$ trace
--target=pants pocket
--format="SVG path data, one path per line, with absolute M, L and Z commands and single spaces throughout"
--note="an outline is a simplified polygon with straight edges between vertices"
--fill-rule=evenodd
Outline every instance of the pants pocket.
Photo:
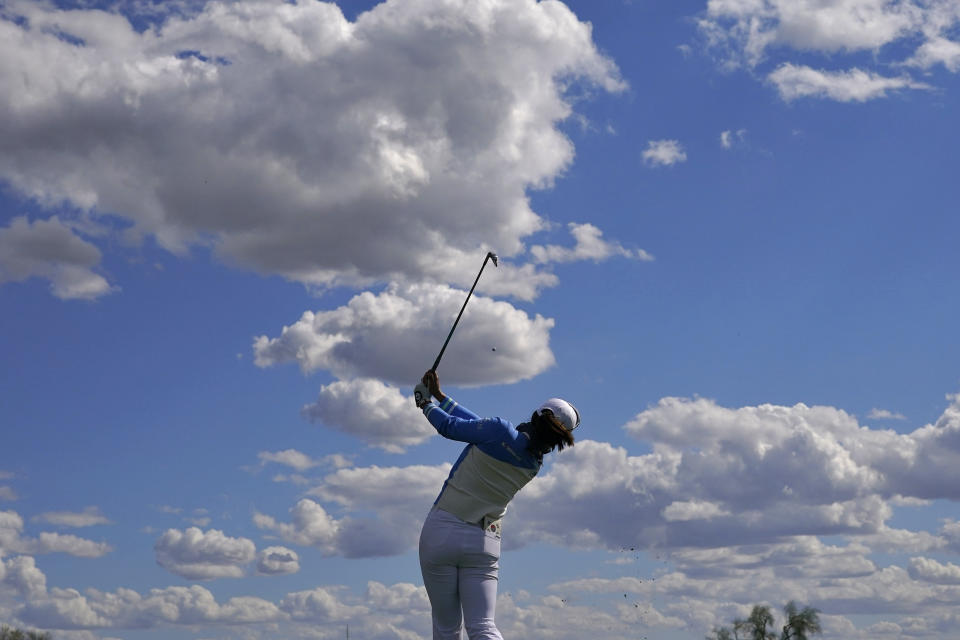
M 496 564 L 499 559 L 501 551 L 501 539 L 499 533 L 485 531 L 483 537 L 483 553 L 491 558 L 495 564 Z

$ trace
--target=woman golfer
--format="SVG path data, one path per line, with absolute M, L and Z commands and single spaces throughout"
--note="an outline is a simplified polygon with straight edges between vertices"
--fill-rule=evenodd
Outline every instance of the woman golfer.
M 424 583 L 431 604 L 434 640 L 459 640 L 464 620 L 469 640 L 503 640 L 494 622 L 498 578 L 502 519 L 510 499 L 540 471 L 544 454 L 575 444 L 572 432 L 581 422 L 577 410 L 565 400 L 553 397 L 533 412 L 530 421 L 516 426 L 501 418 L 480 418 L 442 393 L 436 373 L 432 370 L 425 373 L 414 394 L 417 405 L 440 434 L 446 438 L 468 443 L 453 467 L 423 526 L 418 549 Z

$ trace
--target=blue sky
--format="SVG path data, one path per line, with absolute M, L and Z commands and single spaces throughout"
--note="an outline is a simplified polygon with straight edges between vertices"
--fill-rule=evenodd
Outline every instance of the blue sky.
M 956 237 L 960 3 L 953 0 L 586 2 L 222 2 L 0 2 L 0 428 L 0 623 L 50 630 L 64 640 L 327 638 L 428 638 L 429 612 L 415 553 L 419 527 L 460 447 L 437 437 L 413 406 L 409 390 L 437 353 L 487 250 L 498 251 L 502 266 L 486 270 L 438 371 L 448 392 L 476 412 L 521 421 L 547 396 L 567 396 L 585 416 L 576 447 L 555 457 L 513 503 L 505 525 L 498 623 L 506 637 L 699 639 L 763 602 L 778 612 L 790 599 L 820 609 L 825 639 L 951 637 L 960 603 L 960 393 Z

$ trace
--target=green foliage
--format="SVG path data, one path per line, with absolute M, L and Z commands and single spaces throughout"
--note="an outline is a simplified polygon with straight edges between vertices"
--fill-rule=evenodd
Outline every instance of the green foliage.
M 730 629 L 723 627 L 714 627 L 712 634 L 707 636 L 705 640 L 735 640 L 733 634 Z
M 783 628 L 781 636 L 781 640 L 809 640 L 809 635 L 821 633 L 822 629 L 819 620 L 818 610 L 810 607 L 804 607 L 801 611 L 793 600 L 785 606 L 784 611 L 787 621 Z
M 30 631 L 24 631 L 20 629 L 14 629 L 4 624 L 0 629 L 0 640 L 52 640 L 52 636 L 48 632 Z
M 775 619 L 770 607 L 763 605 L 755 605 L 747 619 L 735 619 L 731 627 L 715 627 L 705 640 L 778 640 L 775 631 Z M 811 607 L 800 608 L 793 600 L 784 607 L 785 622 L 779 640 L 809 640 L 812 635 L 822 633 L 818 610 Z
M 750 615 L 747 619 L 750 640 L 776 640 L 776 636 L 772 630 L 774 623 L 774 617 L 769 607 L 760 605 L 755 605 L 752 610 Z M 769 632 L 767 629 L 768 626 L 772 628 Z

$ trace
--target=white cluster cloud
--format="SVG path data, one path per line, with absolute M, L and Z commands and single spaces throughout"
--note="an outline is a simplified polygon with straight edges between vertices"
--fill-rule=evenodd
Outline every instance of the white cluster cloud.
M 712 50 L 720 52 L 727 65 L 757 68 L 774 57 L 782 60 L 767 77 L 786 101 L 807 97 L 827 98 L 845 102 L 878 99 L 900 89 L 928 89 L 927 84 L 913 80 L 909 75 L 892 73 L 886 68 L 875 71 L 856 67 L 831 70 L 817 69 L 799 61 L 800 56 L 814 52 L 833 62 L 860 51 L 890 51 L 890 45 L 897 45 L 897 50 L 914 50 L 911 56 L 890 60 L 886 67 L 911 67 L 929 71 L 938 65 L 953 73 L 960 71 L 960 43 L 956 38 L 956 28 L 960 21 L 960 11 L 955 2 L 947 0 L 838 0 L 832 3 L 813 0 L 710 0 L 698 24 Z
M 843 535 L 880 549 L 920 552 L 960 550 L 960 525 L 946 523 L 938 534 L 890 529 L 886 524 L 897 505 L 923 504 L 927 500 L 960 498 L 960 396 L 950 396 L 951 403 L 936 423 L 905 434 L 860 425 L 854 416 L 831 407 L 761 405 L 730 410 L 706 399 L 666 398 L 636 416 L 625 427 L 628 433 L 653 445 L 651 453 L 632 456 L 625 448 L 586 439 L 560 454 L 510 505 L 524 517 L 507 520 L 505 544 L 513 547 L 534 539 L 577 548 L 617 550 L 628 547 L 674 549 L 714 549 L 747 544 L 774 544 L 801 536 Z M 349 467 L 322 477 L 292 509 L 290 523 L 261 513 L 254 518 L 257 526 L 291 543 L 319 548 L 326 554 L 356 557 L 402 553 L 414 548 L 424 506 L 429 504 L 449 470 L 449 464 L 430 467 Z
M 573 249 L 556 245 L 541 246 L 537 245 L 531 247 L 530 252 L 537 263 L 568 262 L 586 260 L 600 261 L 615 256 L 619 256 L 646 261 L 653 261 L 653 256 L 641 249 L 631 250 L 624 247 L 618 243 L 604 240 L 600 229 L 589 223 L 584 224 L 570 223 L 569 227 L 576 243 Z
M 156 27 L 139 32 L 121 15 L 101 10 L 62 10 L 46 3 L 11 0 L 0 19 L 0 136 L 4 141 L 0 180 L 48 209 L 65 202 L 80 210 L 75 214 L 131 241 L 150 236 L 172 253 L 205 244 L 230 263 L 316 285 L 358 285 L 402 279 L 468 284 L 475 256 L 490 246 L 506 257 L 523 254 L 525 239 L 545 226 L 529 205 L 527 191 L 548 186 L 573 162 L 573 145 L 557 126 L 574 113 L 565 91 L 572 79 L 614 93 L 626 88 L 615 65 L 595 48 L 589 24 L 580 21 L 563 3 L 528 0 L 381 3 L 349 22 L 336 4 L 311 0 L 212 2 L 154 17 Z M 0 280 L 46 277 L 60 297 L 96 297 L 111 289 L 97 273 L 100 251 L 56 218 L 31 222 L 19 218 L 0 235 Z M 556 277 L 525 264 L 500 281 L 501 291 L 528 298 Z
M 125 587 L 109 592 L 96 589 L 48 588 L 46 578 L 30 557 L 19 557 L 0 564 L 0 588 L 16 588 L 24 600 L 13 619 L 23 624 L 59 630 L 58 637 L 95 639 L 89 630 L 128 629 L 147 630 L 219 625 L 245 626 L 245 637 L 258 638 L 276 637 L 277 633 L 291 635 L 335 629 L 338 635 L 347 623 L 355 635 L 376 640 L 414 640 L 429 634 L 430 605 L 423 586 L 407 583 L 386 584 L 368 580 L 364 594 L 356 594 L 340 585 L 326 585 L 288 593 L 275 602 L 256 597 L 240 596 L 221 602 L 211 591 L 201 586 L 154 588 L 144 595 Z M 505 634 L 526 638 L 535 633 L 546 633 L 561 640 L 572 640 L 602 629 L 604 638 L 623 637 L 636 623 L 665 627 L 682 627 L 683 619 L 659 614 L 651 621 L 652 608 L 646 608 L 643 620 L 632 607 L 620 606 L 609 612 L 594 606 L 571 603 L 556 595 L 534 596 L 524 592 L 501 594 L 498 603 L 498 625 Z M 289 558 L 290 549 L 277 552 Z M 564 590 L 565 584 L 554 588 Z
M 392 453 L 402 453 L 407 447 L 419 444 L 437 433 L 413 403 L 408 395 L 375 379 L 364 378 L 345 381 L 339 381 L 321 387 L 317 401 L 304 407 L 303 415 L 311 421 L 321 423 L 354 435 L 370 445 Z
M 263 575 L 283 575 L 295 573 L 300 570 L 299 557 L 295 551 L 281 546 L 271 546 L 261 551 L 257 557 L 257 573 Z
M 911 558 L 908 568 L 909 575 L 915 580 L 919 580 L 937 584 L 954 585 L 960 585 L 960 566 L 952 563 L 943 564 L 933 559 L 921 557 Z
M 960 43 L 940 36 L 933 36 L 918 48 L 914 54 L 905 64 L 926 69 L 942 64 L 947 70 L 953 73 L 960 72 Z
M 209 590 L 197 585 L 187 587 L 169 587 L 151 590 L 146 597 L 132 590 L 122 588 L 112 593 L 89 588 L 83 594 L 74 589 L 51 589 L 44 596 L 33 599 L 20 612 L 18 616 L 28 624 L 41 624 L 46 628 L 65 629 L 122 628 L 157 628 L 171 625 L 232 624 L 246 624 L 272 622 L 287 619 L 285 615 L 276 604 L 256 597 L 233 597 L 221 605 Z
M 98 507 L 92 506 L 86 508 L 80 512 L 71 512 L 67 511 L 49 512 L 42 513 L 32 518 L 32 520 L 60 526 L 79 528 L 100 525 L 112 524 L 110 520 L 106 518 Z
M 29 556 L 17 556 L 5 561 L 0 555 L 0 586 L 14 590 L 23 600 L 34 600 L 46 594 L 47 586 L 46 576 L 36 566 L 34 558 Z
M 327 476 L 307 493 L 333 506 L 326 508 L 312 498 L 303 498 L 290 510 L 291 522 L 281 522 L 269 515 L 261 513 L 254 514 L 254 523 L 258 528 L 272 533 L 289 543 L 317 548 L 327 555 L 342 555 L 348 557 L 370 557 L 400 554 L 415 547 L 423 518 L 449 472 L 451 466 L 447 463 L 435 466 L 343 468 Z M 349 514 L 339 519 L 331 513 L 332 509 L 345 510 Z
M 276 602 L 249 596 L 232 597 L 222 602 L 208 589 L 198 585 L 155 588 L 144 594 L 125 588 L 107 591 L 91 588 L 82 591 L 72 588 L 48 587 L 46 576 L 30 556 L 18 556 L 7 560 L 0 559 L 0 605 L 5 621 L 16 625 L 55 629 L 57 637 L 91 640 L 99 639 L 90 630 L 118 629 L 145 630 L 221 625 L 234 627 L 238 631 L 244 625 L 243 637 L 258 638 L 276 637 L 277 633 L 299 636 L 308 629 L 315 634 L 317 626 L 341 629 L 340 623 L 349 623 L 357 635 L 378 640 L 417 638 L 428 629 L 429 604 L 423 587 L 407 583 L 386 584 L 368 580 L 365 594 L 355 594 L 341 585 L 328 585 L 288 593 Z M 262 553 L 267 575 L 290 573 L 297 560 L 297 553 L 282 547 L 271 547 Z M 5 597 L 15 592 L 21 603 L 7 610 Z
M 939 498 L 955 499 L 960 452 L 960 394 L 934 423 L 905 434 L 862 426 L 853 415 L 832 407 L 762 405 L 727 409 L 708 399 L 666 398 L 636 415 L 624 428 L 653 448 L 641 456 L 607 443 L 583 440 L 550 460 L 543 473 L 518 495 L 505 522 L 505 546 L 518 547 L 533 541 L 623 553 L 662 553 L 670 564 L 648 576 L 595 577 L 551 585 L 549 595 L 502 594 L 497 617 L 502 630 L 523 638 L 536 628 L 562 639 L 581 637 L 601 623 L 603 638 L 623 637 L 638 625 L 647 631 L 678 629 L 698 634 L 747 614 L 759 596 L 776 607 L 793 599 L 819 608 L 828 637 L 877 638 L 880 626 L 856 627 L 848 617 L 854 613 L 883 616 L 883 625 L 898 627 L 901 638 L 943 635 L 960 600 L 960 536 L 960 521 L 944 520 L 936 532 L 899 530 L 887 526 L 895 507 L 913 508 Z M 342 586 L 326 585 L 289 593 L 276 602 L 246 596 L 220 602 L 202 587 L 155 589 L 145 596 L 123 588 L 111 593 L 47 587 L 46 578 L 29 556 L 5 558 L 0 571 L 0 593 L 15 593 L 22 603 L 15 619 L 53 629 L 150 628 L 203 624 L 289 625 L 346 624 L 372 638 L 414 638 L 427 632 L 429 606 L 421 586 L 369 583 L 365 596 L 355 596 Z M 451 466 L 342 467 L 314 480 L 285 522 L 258 512 L 253 522 L 268 537 L 346 557 L 393 555 L 414 550 L 422 518 Z M 256 553 L 251 541 L 214 532 L 170 530 L 157 543 L 158 562 L 191 580 L 233 575 L 255 560 L 258 575 L 283 575 L 299 571 L 300 557 L 292 547 L 272 545 Z M 321 465 L 293 449 L 259 455 L 261 460 L 307 471 Z M 0 541 L 18 538 L 22 523 L 13 512 L 1 512 Z M 905 557 L 901 563 L 874 560 L 875 552 Z
M 395 286 L 377 294 L 365 292 L 352 298 L 348 304 L 331 311 L 305 312 L 297 322 L 287 327 L 275 338 L 260 336 L 254 342 L 255 363 L 262 367 L 295 361 L 305 373 L 323 369 L 342 379 L 372 377 L 411 387 L 432 363 L 464 302 L 465 292 L 444 286 L 425 285 Z M 513 382 L 535 376 L 554 364 L 554 357 L 549 347 L 549 331 L 555 323 L 539 315 L 533 317 L 507 303 L 474 294 L 457 329 L 456 340 L 451 341 L 442 361 L 443 381 L 451 384 L 472 385 Z
M 781 97 L 787 102 L 804 97 L 826 97 L 841 102 L 862 102 L 886 96 L 889 91 L 907 88 L 916 89 L 930 88 L 926 84 L 914 81 L 908 76 L 888 77 L 872 72 L 855 69 L 833 72 L 813 69 L 807 66 L 801 66 L 785 63 L 769 74 L 768 78 L 776 87 Z
M 321 387 L 316 401 L 304 407 L 302 413 L 308 420 L 355 435 L 369 444 L 395 453 L 420 443 L 436 433 L 409 399 L 414 385 L 432 363 L 463 304 L 466 293 L 443 285 L 392 285 L 378 295 L 367 291 L 352 298 L 347 304 L 331 311 L 305 312 L 297 322 L 282 329 L 278 337 L 259 336 L 254 343 L 255 364 L 262 367 L 296 362 L 304 373 L 325 369 L 339 379 Z M 444 355 L 440 372 L 444 383 L 467 385 L 513 382 L 530 378 L 550 368 L 556 362 L 549 346 L 549 333 L 555 322 L 538 314 L 534 317 L 506 302 L 475 294 Z M 380 381 L 388 380 L 400 388 Z
M 336 622 L 348 620 L 365 612 L 365 607 L 359 606 L 353 606 L 343 603 L 338 593 L 343 589 L 327 588 L 317 588 L 311 590 L 291 593 L 286 596 L 281 603 L 280 607 L 294 619 L 300 621 L 327 622 Z
M 26 217 L 15 217 L 7 227 L 0 228 L 0 283 L 23 281 L 36 276 L 50 281 L 52 294 L 61 299 L 93 299 L 111 292 L 112 288 L 104 277 L 93 269 L 101 262 L 101 252 L 95 245 L 85 240 L 54 215 L 50 220 L 29 221 Z
M 705 399 L 666 398 L 636 416 L 625 428 L 631 434 L 654 445 L 652 453 L 632 457 L 625 449 L 600 442 L 585 441 L 558 456 L 551 469 L 519 494 L 513 507 L 524 512 L 519 538 L 541 537 L 566 545 L 615 549 L 625 547 L 721 547 L 749 542 L 770 543 L 789 536 L 804 535 L 874 536 L 878 542 L 898 534 L 885 527 L 896 501 L 958 498 L 960 450 L 960 400 L 951 395 L 951 403 L 937 422 L 906 434 L 861 426 L 853 416 L 832 407 L 763 405 L 730 410 Z M 947 527 L 940 535 L 897 540 L 922 549 L 944 549 L 949 543 Z
M 687 156 L 681 143 L 676 140 L 663 139 L 661 140 L 652 140 L 648 142 L 648 147 L 642 153 L 643 160 L 646 165 L 652 167 L 670 166 L 687 160 Z
M 409 392 L 432 361 L 462 307 L 466 292 L 439 284 L 402 285 L 393 283 L 380 293 L 362 292 L 337 309 L 304 313 L 298 321 L 282 329 L 279 337 L 258 336 L 253 345 L 255 364 L 264 367 L 296 362 L 305 374 L 324 369 L 339 379 L 321 387 L 316 400 L 301 411 L 308 420 L 355 435 L 370 445 L 395 453 L 424 441 L 435 433 L 410 402 Z M 464 386 L 514 382 L 533 377 L 552 367 L 556 361 L 548 343 L 555 322 L 536 313 L 533 317 L 509 303 L 477 294 L 470 298 L 470 310 L 457 327 L 457 338 L 444 353 L 442 376 L 444 383 Z M 577 243 L 573 249 L 553 245 L 530 248 L 536 262 L 600 261 L 616 255 L 646 261 L 654 259 L 647 252 L 604 240 L 599 229 L 591 224 L 570 224 L 570 230 Z M 501 262 L 500 271 L 493 267 L 487 272 L 490 278 L 510 278 L 509 267 Z M 400 388 L 383 383 L 387 380 Z
M 157 563 L 172 573 L 191 580 L 204 580 L 227 577 L 237 578 L 245 575 L 245 566 L 254 560 L 256 552 L 255 544 L 251 540 L 244 538 L 232 538 L 217 530 L 209 530 L 205 532 L 196 527 L 190 527 L 184 531 L 169 529 L 158 539 L 154 546 Z
M 97 542 L 69 534 L 61 534 L 53 532 L 41 532 L 36 537 L 24 536 L 24 519 L 17 513 L 13 511 L 0 511 L 0 558 L 7 554 L 18 553 L 34 555 L 52 553 L 65 553 L 76 557 L 97 558 L 105 555 L 113 550 L 111 546 L 104 542 Z

